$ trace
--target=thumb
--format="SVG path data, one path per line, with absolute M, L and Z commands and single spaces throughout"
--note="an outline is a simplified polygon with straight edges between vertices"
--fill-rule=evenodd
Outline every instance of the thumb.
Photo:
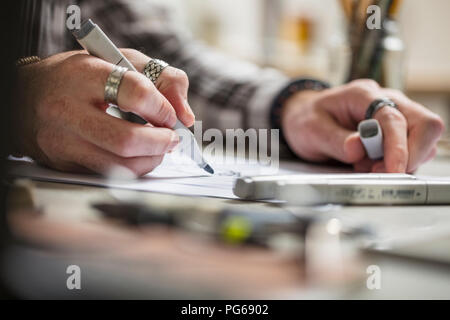
M 359 137 L 359 133 L 343 127 L 334 120 L 333 118 L 329 117 L 322 126 L 320 130 L 323 134 L 320 145 L 322 146 L 322 152 L 331 158 L 333 158 L 345 163 L 355 163 L 361 161 L 365 156 L 365 150 Z
M 366 154 L 365 149 L 361 141 L 360 136 L 358 132 L 351 132 L 347 137 L 345 141 L 344 142 L 344 153 L 348 160 L 347 162 L 351 163 L 355 163 L 360 161 L 365 158 Z

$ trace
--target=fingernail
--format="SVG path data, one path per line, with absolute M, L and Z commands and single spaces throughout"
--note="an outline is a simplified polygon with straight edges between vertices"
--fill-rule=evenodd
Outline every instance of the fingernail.
M 173 130 L 170 143 L 168 149 L 168 151 L 172 151 L 178 144 L 179 142 L 179 138 L 178 134 L 174 131 Z

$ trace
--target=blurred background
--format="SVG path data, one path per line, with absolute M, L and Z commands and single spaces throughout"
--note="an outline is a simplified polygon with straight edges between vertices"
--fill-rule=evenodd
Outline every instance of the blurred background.
M 197 39 L 228 54 L 249 60 L 262 66 L 271 66 L 280 69 L 291 76 L 312 76 L 328 80 L 335 85 L 346 82 L 351 77 L 348 73 L 351 62 L 351 34 L 349 26 L 355 24 L 346 16 L 345 7 L 346 0 L 245 0 L 147 0 L 163 3 L 174 11 L 174 19 Z M 387 46 L 390 75 L 386 76 L 383 85 L 404 90 L 408 95 L 441 115 L 448 125 L 450 121 L 450 44 L 448 32 L 450 28 L 450 1 L 446 0 L 423 1 L 419 0 L 404 0 L 397 3 L 393 17 L 395 25 L 390 27 L 383 45 Z M 356 3 L 366 3 L 366 8 L 370 1 L 360 0 Z

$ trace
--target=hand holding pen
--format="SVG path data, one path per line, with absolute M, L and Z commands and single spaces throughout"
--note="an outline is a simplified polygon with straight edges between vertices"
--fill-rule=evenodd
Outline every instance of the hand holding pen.
M 118 103 L 124 110 L 136 112 L 150 123 L 146 125 L 136 124 L 113 117 L 104 112 L 107 106 L 104 99 L 105 84 L 115 65 L 92 56 L 81 50 L 58 54 L 36 63 L 18 67 L 18 83 L 21 91 L 28 94 L 17 94 L 17 105 L 13 137 L 14 153 L 29 156 L 41 163 L 59 170 L 77 172 L 95 172 L 107 175 L 115 168 L 122 167 L 138 177 L 148 173 L 161 163 L 163 156 L 178 144 L 179 138 L 175 131 L 171 129 L 177 121 L 177 116 L 187 126 L 192 125 L 194 118 L 191 109 L 181 102 L 186 95 L 188 85 L 183 72 L 168 67 L 161 75 L 157 84 L 161 92 L 143 74 L 136 72 L 126 72 L 122 80 L 118 94 Z M 132 60 L 138 63 L 151 59 L 138 51 L 128 50 L 123 53 Z
M 111 63 L 115 65 L 106 82 L 105 87 L 105 102 L 110 103 L 119 107 L 119 112 L 118 116 L 123 119 L 142 124 L 151 123 L 145 116 L 149 109 L 127 110 L 118 104 L 118 93 L 121 82 L 124 75 L 127 71 L 139 72 L 135 65 L 129 61 L 125 55 L 121 52 L 101 29 L 90 19 L 83 22 L 80 29 L 73 31 L 73 34 L 81 46 L 90 54 Z M 187 102 L 187 85 L 182 87 L 182 91 L 179 90 L 178 81 L 167 81 L 158 89 L 167 94 L 171 100 L 177 112 L 176 116 L 170 115 L 166 115 L 169 122 L 169 127 L 175 130 L 179 130 L 181 136 L 180 140 L 184 147 L 183 152 L 188 156 L 201 168 L 210 174 L 214 174 L 214 170 L 209 165 L 202 156 L 201 151 L 193 134 L 187 129 L 186 125 L 192 125 L 193 115 Z M 153 84 L 158 87 L 158 79 L 168 66 L 167 62 L 157 59 L 151 59 L 147 57 L 145 66 L 143 67 L 142 71 Z M 172 73 L 176 75 L 174 80 L 181 77 L 182 82 L 187 83 L 187 77 L 185 73 L 179 70 Z M 153 105 L 159 113 L 159 105 Z M 148 84 L 147 80 L 146 83 L 140 85 L 140 87 L 144 87 Z M 189 111 L 191 112 L 190 117 L 184 114 Z M 175 117 L 180 117 L 181 121 Z

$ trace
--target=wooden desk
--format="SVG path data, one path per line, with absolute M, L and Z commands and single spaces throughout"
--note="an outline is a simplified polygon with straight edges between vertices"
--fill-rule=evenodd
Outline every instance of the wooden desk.
M 118 224 L 102 217 L 89 204 L 100 201 L 115 201 L 110 189 L 39 182 L 34 182 L 31 195 L 35 210 L 30 210 L 25 204 L 16 201 L 11 207 L 9 216 L 14 233 L 35 247 L 12 255 L 7 269 L 13 286 L 27 297 L 78 297 L 76 292 L 70 292 L 64 288 L 67 275 L 64 269 L 71 264 L 78 264 L 83 271 L 84 297 L 151 298 L 381 298 L 450 298 L 450 281 L 447 270 L 436 269 L 399 261 L 364 259 L 351 259 L 344 262 L 345 272 L 337 277 L 333 267 L 326 268 L 322 279 L 311 280 L 305 273 L 305 265 L 298 257 L 257 247 L 235 247 L 208 240 L 203 236 L 158 226 L 134 228 Z M 450 206 L 430 206 L 372 207 L 352 206 L 324 212 L 324 216 L 337 217 L 343 221 L 358 224 L 369 224 L 374 227 L 382 238 L 403 240 L 409 237 L 427 236 L 450 229 Z M 383 290 L 370 291 L 366 287 L 366 267 L 374 263 L 381 266 L 383 273 Z M 421 168 L 419 174 L 450 174 L 450 163 L 447 158 L 440 158 Z M 264 204 L 216 199 L 210 201 L 234 205 L 259 206 Z M 142 198 L 156 195 L 143 192 L 123 191 L 121 195 Z M 36 268 L 40 271 L 38 279 L 47 279 L 38 281 L 33 276 Z M 21 280 L 28 275 L 32 278 L 25 283 Z M 29 267 L 27 260 L 34 264 L 32 271 Z M 42 291 L 42 287 L 48 286 L 52 289 Z M 286 164 L 291 168 L 298 165 Z

